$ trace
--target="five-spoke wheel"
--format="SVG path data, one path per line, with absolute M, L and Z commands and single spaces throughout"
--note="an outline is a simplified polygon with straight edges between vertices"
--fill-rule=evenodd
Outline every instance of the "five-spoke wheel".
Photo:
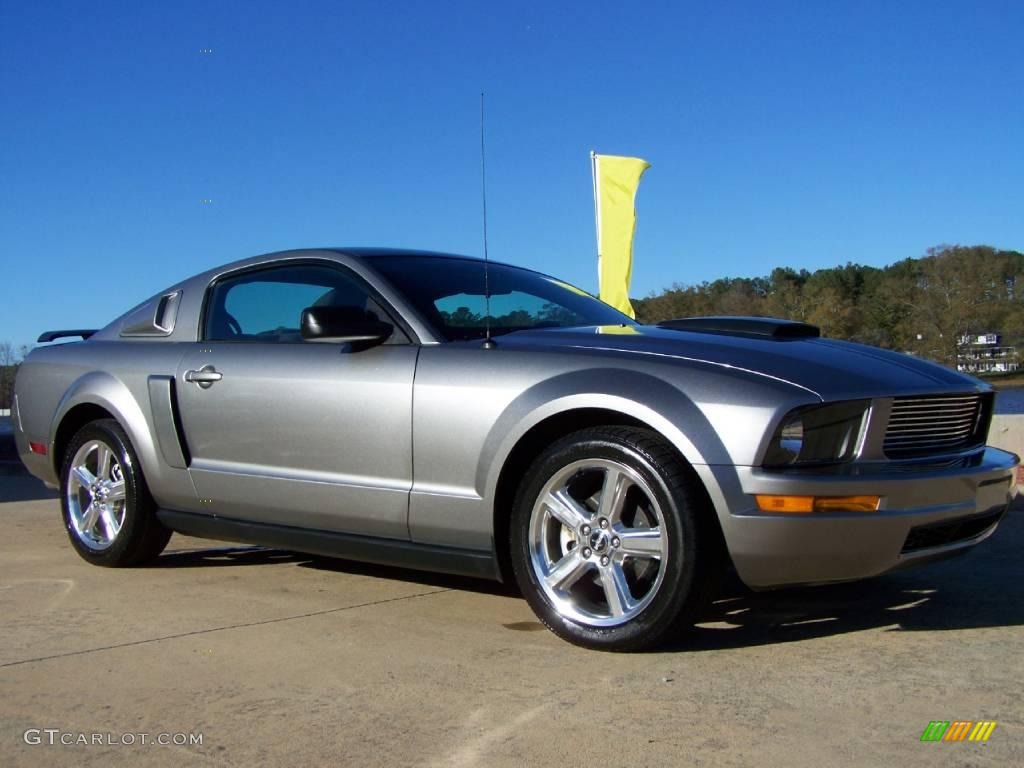
M 114 419 L 100 419 L 84 425 L 74 436 L 64 451 L 61 479 L 62 512 L 72 545 L 83 558 L 96 565 L 123 566 L 138 564 L 157 556 L 164 548 L 172 533 L 156 517 L 156 505 L 150 494 L 129 437 Z
M 125 513 L 125 483 L 120 463 L 115 458 L 113 450 L 103 440 L 95 439 L 82 444 L 71 461 L 70 473 L 65 493 L 73 530 L 83 544 L 91 549 L 100 550 L 108 548 L 116 539 L 123 525 Z
M 536 501 L 531 515 L 529 541 L 532 568 L 547 597 L 559 608 L 560 613 L 595 626 L 611 626 L 627 622 L 643 611 L 654 597 L 665 573 L 661 562 L 670 554 L 662 510 L 652 489 L 637 472 L 619 461 L 596 458 L 572 462 L 551 477 Z
M 510 552 L 516 579 L 535 612 L 557 634 L 581 645 L 612 650 L 633 650 L 661 642 L 673 630 L 693 621 L 714 586 L 713 572 L 718 563 L 711 509 L 692 469 L 658 436 L 647 430 L 629 427 L 597 427 L 576 432 L 551 446 L 533 463 L 519 489 L 510 520 Z

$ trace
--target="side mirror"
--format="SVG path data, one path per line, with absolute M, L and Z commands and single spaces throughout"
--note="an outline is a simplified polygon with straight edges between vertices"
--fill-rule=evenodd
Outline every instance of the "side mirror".
M 322 306 L 303 309 L 301 316 L 301 336 L 305 341 L 332 343 L 351 343 L 363 348 L 381 344 L 391 336 L 394 330 L 393 326 L 376 318 L 373 314 L 354 307 Z

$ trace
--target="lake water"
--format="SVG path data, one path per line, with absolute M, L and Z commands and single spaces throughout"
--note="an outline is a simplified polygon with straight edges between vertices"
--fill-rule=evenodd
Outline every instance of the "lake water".
M 1024 388 L 1008 388 L 997 392 L 995 404 L 995 413 L 1000 414 L 1024 414 Z

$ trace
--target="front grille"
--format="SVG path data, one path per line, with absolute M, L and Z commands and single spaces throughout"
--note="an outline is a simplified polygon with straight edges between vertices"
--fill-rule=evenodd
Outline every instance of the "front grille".
M 909 531 L 901 552 L 905 553 L 947 545 L 975 538 L 996 524 L 1005 512 L 1005 507 L 994 511 L 915 527 Z
M 910 397 L 898 397 L 894 399 L 883 446 L 885 454 L 891 458 L 909 458 L 949 453 L 966 449 L 983 443 L 987 435 L 992 399 L 991 395 L 970 394 Z

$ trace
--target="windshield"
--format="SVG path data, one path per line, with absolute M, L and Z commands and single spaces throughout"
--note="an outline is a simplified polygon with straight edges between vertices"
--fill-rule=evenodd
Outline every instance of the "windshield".
M 372 258 L 371 265 L 394 285 L 417 310 L 449 341 L 484 339 L 487 314 L 485 292 L 484 262 L 468 259 L 426 256 L 385 256 Z M 489 274 L 491 334 L 497 335 L 528 329 L 581 326 L 634 324 L 633 320 L 578 288 L 536 272 L 497 264 L 490 264 Z

